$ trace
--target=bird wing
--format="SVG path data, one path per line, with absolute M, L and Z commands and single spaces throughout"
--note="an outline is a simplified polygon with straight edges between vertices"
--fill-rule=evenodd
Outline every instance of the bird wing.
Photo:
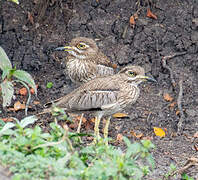
M 117 101 L 118 94 L 118 90 L 116 89 L 110 89 L 106 90 L 102 89 L 103 90 L 97 89 L 99 90 L 90 91 L 86 91 L 86 93 L 81 93 L 81 94 L 73 104 L 75 108 L 79 109 L 80 110 L 88 110 L 101 109 L 101 110 L 112 104 L 115 104 Z
M 106 108 L 114 104 L 116 104 L 119 94 L 119 86 L 117 86 L 117 82 L 114 82 L 110 81 L 109 77 L 103 78 L 96 78 L 96 79 L 84 84 L 80 87 L 71 93 L 67 95 L 58 103 L 57 102 L 57 106 L 73 111 L 77 111 L 90 110 L 88 111 L 95 110 L 101 110 Z
M 102 65 L 96 65 L 96 72 L 97 70 L 96 74 L 102 76 L 111 75 L 115 74 L 115 72 L 113 68 L 111 67 L 106 66 Z

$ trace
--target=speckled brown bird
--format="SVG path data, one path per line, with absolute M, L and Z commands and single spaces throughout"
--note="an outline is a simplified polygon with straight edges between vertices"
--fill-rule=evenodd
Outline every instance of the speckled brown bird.
M 79 85 L 97 77 L 108 75 L 112 75 L 116 72 L 114 70 L 116 67 L 116 65 L 111 63 L 111 62 L 100 50 L 97 45 L 95 41 L 89 38 L 83 37 L 78 37 L 73 39 L 72 39 L 69 45 L 70 46 L 60 47 L 56 48 L 55 51 L 64 51 L 68 52 L 68 56 L 65 59 L 66 66 L 66 70 L 69 76 L 72 81 L 73 82 Z
M 99 137 L 99 124 L 102 117 L 107 117 L 107 121 L 104 130 L 104 137 L 106 138 L 108 135 L 108 128 L 110 120 L 112 114 L 119 112 L 126 108 L 130 104 L 135 103 L 140 93 L 138 86 L 141 82 L 147 81 L 151 81 L 156 82 L 153 78 L 146 76 L 143 68 L 139 66 L 127 66 L 117 73 L 117 74 L 109 76 L 96 78 L 88 82 L 83 84 L 78 88 L 72 92 L 65 96 L 58 102 L 55 105 L 62 108 L 68 112 L 83 113 L 87 111 L 94 114 L 96 118 L 95 121 L 95 129 L 94 127 L 96 139 L 100 138 Z M 43 113 L 46 113 L 51 111 L 50 109 L 46 109 Z

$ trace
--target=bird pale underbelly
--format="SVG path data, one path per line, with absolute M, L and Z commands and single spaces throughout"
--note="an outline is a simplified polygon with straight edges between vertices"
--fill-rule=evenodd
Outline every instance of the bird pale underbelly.
M 83 63 L 79 60 L 78 59 L 74 59 L 67 62 L 66 67 L 67 65 L 67 71 L 69 76 L 72 81 L 73 82 L 77 84 L 80 84 L 90 81 L 90 80 L 95 78 L 97 76 L 93 73 L 96 71 L 92 68 L 91 70 L 90 65 L 86 64 L 88 63 Z
M 81 84 L 89 81 L 97 77 L 109 75 L 113 75 L 114 74 L 114 70 L 113 68 L 102 65 L 98 65 L 93 63 L 88 62 L 90 63 L 81 62 L 83 61 L 76 59 L 71 59 L 73 60 L 68 61 L 66 65 L 67 67 L 67 71 L 69 76 L 72 81 L 73 82 L 77 84 Z M 82 60 L 84 61 L 86 60 Z

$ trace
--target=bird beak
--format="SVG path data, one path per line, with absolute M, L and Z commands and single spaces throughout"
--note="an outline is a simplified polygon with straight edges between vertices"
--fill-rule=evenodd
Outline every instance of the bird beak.
M 153 78 L 146 76 L 139 75 L 138 79 L 139 78 L 145 80 L 143 81 L 148 81 L 157 83 L 157 81 Z
M 54 51 L 72 51 L 73 49 L 73 47 L 69 46 L 65 46 L 63 47 L 59 47 L 54 49 Z

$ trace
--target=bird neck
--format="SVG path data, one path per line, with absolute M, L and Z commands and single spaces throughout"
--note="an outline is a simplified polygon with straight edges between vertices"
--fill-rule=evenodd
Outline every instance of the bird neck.
M 74 51 L 68 51 L 69 55 L 68 54 L 68 58 L 73 58 L 71 59 L 75 58 L 78 59 L 83 59 L 81 60 L 86 59 L 86 56 L 83 54 L 78 53 Z

